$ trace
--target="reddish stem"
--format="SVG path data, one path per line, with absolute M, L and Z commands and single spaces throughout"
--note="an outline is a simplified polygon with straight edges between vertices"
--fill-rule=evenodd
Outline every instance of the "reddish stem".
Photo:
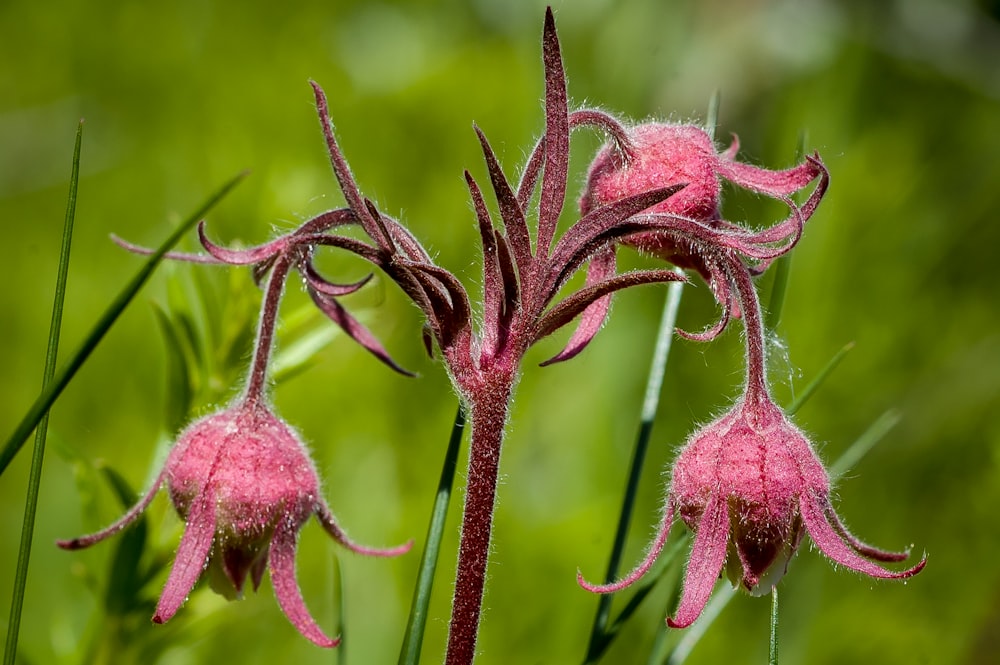
M 287 254 L 281 254 L 273 265 L 262 302 L 254 353 L 244 400 L 247 405 L 256 406 L 262 401 L 264 388 L 266 384 L 266 373 L 272 347 L 279 305 L 288 273 L 292 265 L 292 258 Z
M 474 660 L 483 599 L 498 478 L 500 454 L 513 383 L 513 374 L 504 372 L 486 372 L 482 384 L 463 392 L 467 398 L 472 431 L 466 495 L 446 660 L 446 665 L 470 665 Z
M 756 404 L 770 399 L 766 378 L 766 345 L 763 328 L 761 310 L 758 296 L 748 269 L 737 257 L 732 256 L 727 259 L 727 271 L 734 283 L 743 317 L 747 358 L 747 384 L 745 393 L 746 404 Z

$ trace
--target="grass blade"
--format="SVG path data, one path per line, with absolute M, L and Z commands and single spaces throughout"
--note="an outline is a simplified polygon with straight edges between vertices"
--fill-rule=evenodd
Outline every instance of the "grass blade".
M 778 619 L 779 605 L 778 592 L 776 587 L 772 587 L 771 592 L 772 605 L 771 612 L 770 630 L 769 651 L 769 665 L 778 665 Z
M 427 536 L 405 635 L 399 658 L 398 665 L 417 665 L 420 657 L 434 577 L 456 471 L 459 451 L 465 424 L 465 415 L 464 410 L 460 404 L 457 412 L 442 469 Z
M 36 426 L 130 302 L 144 285 L 164 256 L 183 236 L 192 229 L 203 216 L 217 204 L 246 176 L 245 172 L 233 178 L 219 189 L 174 231 L 154 253 L 150 255 L 142 267 L 109 306 L 79 348 L 46 386 L 0 451 L 0 475 L 2 475 Z
M 849 342 L 836 353 L 825 366 L 806 387 L 799 396 L 790 403 L 785 409 L 786 414 L 790 416 L 794 415 L 808 400 L 825 381 L 832 372 L 840 363 L 844 358 L 854 347 L 854 342 Z
M 29 478 L 19 551 L 13 590 L 4 657 L 4 665 L 13 665 L 16 657 L 19 628 L 31 550 L 46 438 L 48 419 L 46 411 L 40 419 L 37 427 Z M 73 156 L 68 198 L 61 245 L 51 322 L 42 382 L 43 390 L 51 383 L 56 364 L 74 223 L 79 179 L 79 171 L 83 129 L 83 120 L 78 125 Z
M 681 281 L 670 284 L 664 305 L 651 363 L 640 419 L 640 427 L 633 453 L 631 465 L 617 528 L 604 581 L 611 583 L 617 577 L 634 505 L 635 497 L 660 397 L 665 369 L 670 350 L 683 288 Z M 610 612 L 613 594 L 600 596 L 583 665 L 596 663 L 607 648 L 617 631 L 618 625 L 628 617 L 623 611 L 609 632 Z M 710 138 L 714 138 L 718 122 L 721 94 L 716 90 L 709 102 L 705 129 Z M 631 608 L 630 613 L 638 606 L 637 601 Z
M 897 425 L 901 418 L 897 411 L 892 409 L 882 414 L 828 469 L 831 480 L 835 480 L 849 470 L 856 464 L 882 439 Z
M 654 350 L 641 413 L 640 427 L 634 449 L 619 519 L 604 581 L 608 583 L 613 582 L 617 577 L 633 511 L 639 482 L 660 397 L 665 369 L 671 346 L 678 310 L 683 292 L 683 282 L 673 282 L 669 286 Z M 611 641 L 608 631 L 613 594 L 600 595 L 584 661 L 585 664 L 596 663 Z

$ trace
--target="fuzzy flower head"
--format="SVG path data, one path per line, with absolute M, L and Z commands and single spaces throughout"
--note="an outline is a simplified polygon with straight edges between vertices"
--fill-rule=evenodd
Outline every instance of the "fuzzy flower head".
M 926 558 L 904 571 L 892 571 L 874 562 L 897 562 L 907 559 L 909 552 L 889 552 L 864 544 L 848 531 L 831 505 L 829 476 L 808 440 L 771 401 L 742 402 L 724 416 L 696 432 L 681 451 L 673 467 L 663 520 L 646 559 L 622 581 L 607 585 L 593 585 L 580 578 L 581 585 L 592 591 L 604 593 L 620 590 L 635 582 L 651 567 L 665 543 L 675 517 L 679 517 L 695 534 L 680 605 L 667 624 L 678 629 L 689 626 L 701 614 L 724 567 L 732 583 L 741 585 L 754 596 L 767 593 L 781 579 L 805 532 L 819 550 L 834 562 L 877 579 L 905 579 L 923 570 Z
M 260 246 L 242 250 L 225 249 L 207 240 L 203 223 L 198 232 L 208 255 L 169 254 L 169 258 L 204 263 L 252 266 L 256 281 L 267 279 L 253 357 L 243 394 L 232 406 L 193 423 L 180 435 L 157 479 L 145 496 L 116 523 L 93 535 L 57 543 L 66 550 L 84 548 L 115 534 L 140 516 L 165 481 L 172 501 L 187 526 L 152 621 L 166 623 L 179 609 L 206 568 L 211 586 L 229 599 L 240 598 L 248 574 L 256 591 L 268 566 L 279 605 L 294 626 L 317 646 L 332 647 L 340 642 L 325 635 L 308 612 L 295 577 L 295 555 L 299 530 L 314 513 L 325 530 L 338 542 L 354 552 L 386 557 L 407 552 L 413 543 L 390 549 L 372 549 L 351 542 L 337 524 L 331 511 L 321 495 L 318 476 L 306 448 L 292 429 L 269 410 L 264 395 L 278 309 L 288 273 L 297 268 L 314 303 L 349 335 L 386 364 L 402 372 L 371 334 L 349 315 L 336 298 L 360 289 L 368 280 L 346 285 L 330 283 L 318 275 L 309 263 L 314 247 L 324 242 L 315 235 L 350 221 L 350 213 L 334 210 L 308 221 L 297 231 Z M 128 249 L 143 253 L 148 251 L 123 242 Z
M 268 566 L 278 603 L 293 625 L 306 637 L 324 648 L 338 645 L 339 639 L 327 638 L 306 609 L 295 575 L 295 555 L 299 531 L 312 514 L 335 540 L 354 552 L 386 557 L 406 552 L 412 544 L 385 550 L 364 547 L 351 542 L 337 524 L 331 510 L 321 496 L 318 476 L 306 448 L 292 429 L 259 402 L 244 402 L 195 422 L 182 433 L 150 491 L 119 521 L 99 533 L 57 543 L 64 549 L 83 549 L 120 531 L 143 512 L 165 480 L 173 504 L 187 526 L 152 621 L 163 624 L 175 614 L 207 567 L 212 588 L 231 599 L 240 597 L 248 574 L 256 591 Z
M 358 545 L 347 539 L 320 493 L 319 480 L 307 450 L 293 430 L 260 403 L 243 403 L 197 421 L 182 433 L 152 488 L 122 519 L 99 533 L 57 543 L 64 549 L 82 549 L 119 532 L 145 510 L 165 480 L 175 508 L 187 525 L 152 621 L 162 624 L 174 616 L 207 566 L 211 587 L 229 599 L 241 597 L 248 573 L 256 590 L 268 566 L 279 606 L 298 631 L 319 646 L 335 647 L 340 640 L 327 637 L 309 614 L 295 578 L 295 554 L 299 530 L 313 514 L 332 538 L 355 553 L 389 557 L 409 551 L 411 543 L 391 549 L 374 549 Z
M 865 544 L 847 530 L 831 504 L 829 475 L 809 442 L 770 398 L 765 371 L 765 345 L 759 302 L 748 270 L 734 255 L 719 259 L 734 286 L 744 317 L 747 377 L 743 395 L 731 411 L 695 433 L 681 451 L 673 467 L 662 522 L 645 559 L 621 581 L 597 586 L 577 577 L 583 588 L 600 593 L 615 592 L 632 584 L 646 573 L 663 549 L 675 517 L 679 517 L 695 534 L 679 608 L 666 622 L 675 629 L 690 626 L 700 615 L 724 567 L 732 580 L 754 595 L 766 594 L 781 579 L 805 531 L 820 551 L 834 562 L 874 578 L 904 579 L 919 573 L 926 564 L 926 556 L 912 568 L 896 572 L 874 562 L 899 562 L 908 558 L 909 552 L 888 552 Z
M 644 211 L 647 215 L 673 218 L 667 228 L 633 234 L 624 243 L 668 261 L 679 267 L 696 270 L 708 283 L 724 311 L 717 325 L 704 333 L 697 334 L 680 333 L 690 338 L 706 340 L 719 335 L 731 316 L 741 315 L 731 280 L 717 258 L 720 252 L 734 252 L 753 264 L 753 273 L 763 272 L 771 262 L 791 249 L 800 237 L 805 223 L 812 215 L 825 193 L 828 183 L 828 172 L 817 154 L 810 155 L 799 165 L 783 170 L 771 170 L 735 161 L 740 146 L 737 137 L 725 151 L 718 153 L 711 137 L 703 128 L 693 125 L 648 123 L 628 128 L 611 118 L 605 129 L 614 138 L 597 154 L 590 167 L 585 190 L 580 200 L 581 212 L 586 213 L 596 207 L 659 188 L 685 184 L 682 190 Z M 792 213 L 784 220 L 762 230 L 753 230 L 723 219 L 720 211 L 722 180 L 784 202 Z M 806 202 L 800 207 L 789 197 L 819 178 Z M 597 279 L 603 267 L 592 262 L 591 270 Z

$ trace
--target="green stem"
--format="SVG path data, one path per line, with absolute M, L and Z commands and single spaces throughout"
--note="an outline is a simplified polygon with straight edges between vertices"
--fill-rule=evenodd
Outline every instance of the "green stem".
M 664 305 L 648 378 L 641 414 L 640 427 L 637 437 L 617 528 L 605 576 L 605 583 L 613 582 L 617 577 L 633 511 L 640 478 L 661 393 L 665 369 L 671 346 L 678 311 L 683 291 L 683 282 L 672 282 L 669 287 Z M 613 594 L 600 595 L 584 663 L 588 664 L 597 662 L 610 643 L 608 631 Z
M 176 229 L 158 249 L 150 255 L 143 266 L 109 306 L 79 348 L 46 386 L 0 451 L 0 475 L 2 475 L 37 425 L 127 306 L 144 285 L 167 252 L 211 209 L 245 177 L 247 173 L 242 173 L 226 183 Z
M 19 628 L 31 550 L 44 455 L 48 416 L 46 411 L 37 426 L 29 478 L 19 551 L 13 590 L 4 657 L 4 665 L 13 665 L 16 658 Z M 68 199 L 64 224 L 47 350 L 42 383 L 43 390 L 51 381 L 55 370 L 66 286 L 76 206 L 83 127 L 82 119 L 78 125 L 73 156 Z
M 453 488 L 459 452 L 465 425 L 465 413 L 460 403 L 457 411 L 440 476 L 438 488 L 428 529 L 426 542 L 420 565 L 420 570 L 416 584 L 405 636 L 399 658 L 399 665 L 417 665 L 421 652 L 435 572 L 444 532 L 447 513 Z
M 771 588 L 772 607 L 771 608 L 770 634 L 769 651 L 769 665 L 778 665 L 778 620 L 779 604 L 777 586 Z

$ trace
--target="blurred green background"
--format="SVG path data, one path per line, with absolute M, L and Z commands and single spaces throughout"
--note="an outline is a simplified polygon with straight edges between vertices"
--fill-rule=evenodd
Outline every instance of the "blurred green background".
M 838 511 L 858 535 L 879 546 L 929 552 L 927 570 L 906 584 L 876 582 L 834 567 L 805 544 L 782 584 L 782 662 L 982 663 L 1000 652 L 1000 341 L 996 252 L 1000 247 L 1000 6 L 994 0 L 707 2 L 569 0 L 554 3 L 574 105 L 595 104 L 635 119 L 700 120 L 712 91 L 722 90 L 720 137 L 739 132 L 743 159 L 775 168 L 790 165 L 802 130 L 832 170 L 831 190 L 796 251 L 780 334 L 788 351 L 771 356 L 776 395 L 787 401 L 849 340 L 857 348 L 796 418 L 831 461 L 885 410 L 898 409 L 902 423 L 837 486 Z M 80 192 L 62 349 L 71 352 L 140 261 L 108 242 L 110 232 L 153 245 L 227 178 L 248 167 L 253 174 L 209 216 L 210 234 L 222 241 L 257 242 L 341 201 L 327 163 L 307 80 L 324 85 L 343 148 L 365 192 L 407 223 L 444 264 L 478 289 L 478 249 L 461 169 L 486 177 L 471 124 L 482 126 L 513 176 L 542 127 L 539 39 L 544 2 L 473 1 L 260 3 L 189 0 L 167 3 L 4 1 L 0 7 L 0 188 L 4 288 L 0 289 L 0 430 L 5 438 L 38 393 L 76 121 L 86 117 Z M 597 600 L 575 585 L 577 566 L 594 579 L 603 571 L 617 515 L 663 290 L 649 287 L 619 297 L 610 323 L 587 352 L 571 363 L 540 370 L 535 365 L 559 348 L 555 339 L 532 351 L 518 389 L 505 454 L 479 663 L 575 663 L 581 660 Z M 21 635 L 24 663 L 77 663 L 100 615 L 91 585 L 105 583 L 114 540 L 82 553 L 59 552 L 52 543 L 116 520 L 122 509 L 104 485 L 89 485 L 72 455 L 113 465 L 135 488 L 148 482 L 165 432 L 165 354 L 151 302 L 165 304 L 168 279 L 190 280 L 205 267 L 170 266 L 156 275 L 54 407 Z M 317 365 L 273 391 L 277 408 L 311 443 L 329 500 L 345 528 L 362 543 L 387 544 L 423 537 L 456 402 L 443 372 L 421 350 L 418 315 L 392 285 L 380 280 L 354 306 L 400 362 L 422 373 L 416 381 L 395 375 L 340 337 L 320 354 Z M 345 581 L 346 663 L 395 663 L 420 555 L 385 562 L 344 554 L 312 522 L 303 530 L 298 562 L 306 602 L 327 631 L 336 621 L 333 555 L 339 555 Z M 131 632 L 158 652 L 157 663 L 333 663 L 339 655 L 309 645 L 280 614 L 267 581 L 258 595 L 233 604 L 203 590 L 164 628 L 140 620 Z M 738 332 L 714 344 L 676 343 L 626 559 L 640 557 L 663 494 L 661 473 L 691 430 L 727 407 L 742 380 Z M 690 658 L 692 663 L 765 663 L 770 603 L 739 595 Z M 0 616 L 8 613 L 30 452 L 24 450 L 0 480 Z M 433 664 L 443 655 L 460 511 L 456 502 L 450 515 L 423 659 Z M 644 662 L 669 604 L 663 590 L 648 599 L 604 662 Z M 176 547 L 180 525 L 161 496 L 149 514 L 150 539 L 164 554 Z M 715 313 L 705 287 L 690 287 L 681 308 L 681 325 L 697 330 Z M 725 208 L 730 220 L 775 219 L 783 210 L 734 191 Z M 598 137 L 574 137 L 574 182 L 578 184 Z M 331 253 L 322 264 L 332 276 L 359 277 L 364 267 Z M 287 308 L 304 302 L 293 283 Z M 109 662 L 132 662 L 125 650 Z M 155 598 L 162 576 L 144 594 Z

